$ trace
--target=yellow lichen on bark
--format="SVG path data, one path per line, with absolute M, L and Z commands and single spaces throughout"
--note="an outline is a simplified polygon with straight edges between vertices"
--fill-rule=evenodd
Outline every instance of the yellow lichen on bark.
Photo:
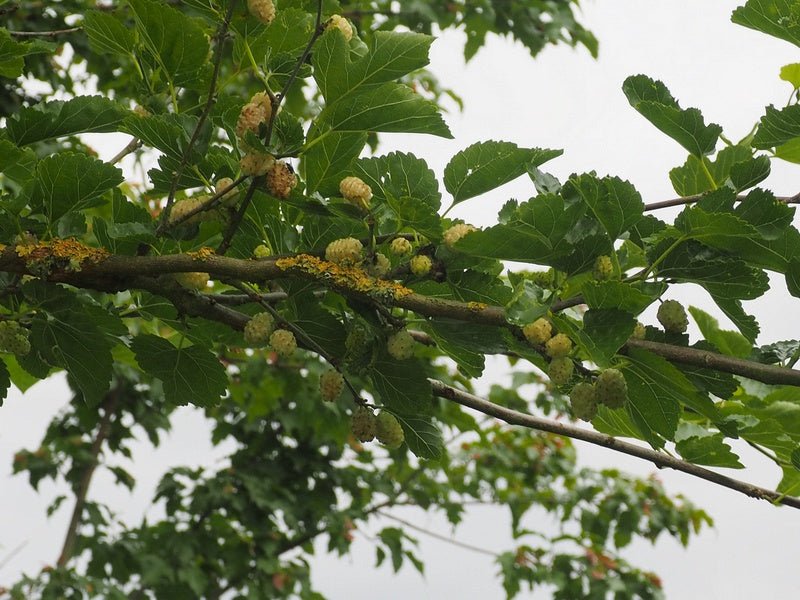
M 18 244 L 15 248 L 16 254 L 28 264 L 33 263 L 41 264 L 51 259 L 57 259 L 61 261 L 67 261 L 71 265 L 82 265 L 86 263 L 98 263 L 104 260 L 110 255 L 107 250 L 88 246 L 73 238 L 63 239 L 56 239 L 29 244 Z
M 206 260 L 216 255 L 214 249 L 207 247 L 203 247 L 199 249 L 199 250 L 187 253 L 188 256 L 192 257 L 193 260 Z

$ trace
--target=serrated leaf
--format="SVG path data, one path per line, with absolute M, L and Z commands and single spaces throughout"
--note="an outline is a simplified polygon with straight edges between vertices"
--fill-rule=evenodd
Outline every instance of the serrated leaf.
M 121 56 L 132 55 L 134 47 L 133 33 L 116 17 L 107 13 L 92 10 L 85 13 L 82 26 L 88 37 L 90 47 L 96 54 L 112 54 Z
M 781 67 L 779 76 L 779 78 L 792 84 L 795 89 L 800 88 L 800 63 L 791 63 Z
M 180 159 L 189 139 L 189 131 L 193 129 L 196 122 L 192 117 L 180 115 L 166 114 L 162 115 L 139 116 L 134 115 L 127 118 L 124 122 L 121 129 L 139 139 L 146 145 L 160 150 L 172 158 Z
M 718 124 L 706 125 L 701 113 L 697 108 L 682 109 L 663 83 L 643 75 L 635 75 L 627 78 L 623 84 L 623 90 L 630 104 L 641 114 L 660 130 L 675 140 L 693 155 L 700 157 L 713 152 L 722 129 Z
M 9 373 L 11 383 L 23 393 L 41 379 L 32 375 L 22 367 L 17 359 L 14 355 L 9 355 L 3 358 L 3 360 Z
M 671 170 L 669 176 L 675 190 L 682 197 L 697 195 L 707 191 L 716 189 L 724 184 L 731 175 L 732 169 L 740 163 L 752 162 L 752 150 L 743 146 L 729 146 L 720 151 L 714 161 L 705 156 L 701 157 L 690 154 L 684 164 Z M 770 169 L 767 165 L 767 174 Z
M 60 318 L 37 317 L 33 321 L 31 336 L 32 345 L 49 364 L 65 369 L 83 393 L 86 400 L 93 405 L 98 404 L 109 388 L 112 374 L 112 364 L 111 345 L 92 318 L 78 312 L 69 311 Z
M 642 217 L 644 206 L 640 195 L 630 183 L 615 177 L 598 178 L 590 173 L 570 178 L 565 185 L 563 193 L 567 197 L 574 193 L 585 202 L 594 216 L 602 225 L 604 229 L 611 239 L 616 239 L 635 225 Z
M 692 463 L 702 465 L 732 468 L 744 468 L 738 457 L 724 441 L 724 435 L 720 433 L 706 436 L 689 437 L 676 443 L 676 449 L 683 459 Z
M 259 65 L 269 55 L 275 56 L 281 54 L 286 54 L 296 59 L 307 44 L 314 29 L 314 16 L 305 11 L 294 8 L 285 8 L 282 4 L 272 23 L 267 26 L 259 24 L 257 29 L 247 29 L 251 22 L 245 20 L 239 33 L 242 39 L 246 39 L 252 53 Z M 240 44 L 237 38 L 237 49 Z M 236 54 L 244 54 L 243 50 Z
M 341 322 L 332 314 L 320 306 L 318 298 L 312 295 L 294 294 L 290 303 L 291 311 L 285 316 L 290 322 L 298 327 L 312 340 L 330 355 L 335 356 L 343 356 L 346 350 L 345 341 L 347 334 Z
M 766 108 L 766 112 L 759 122 L 758 128 L 752 140 L 753 147 L 761 149 L 777 148 L 800 137 L 800 105 L 795 104 L 778 109 L 771 105 Z
M 712 295 L 712 297 L 717 305 L 739 330 L 741 334 L 753 344 L 760 333 L 760 328 L 755 318 L 744 311 L 741 301 L 734 299 L 724 298 Z
M 305 141 L 305 137 L 302 126 L 299 120 L 288 112 L 286 110 L 279 112 L 274 122 L 272 141 L 269 149 L 275 154 L 292 156 L 297 154 L 302 148 Z
M 4 401 L 7 396 L 8 391 L 11 385 L 11 375 L 5 360 L 0 360 L 0 407 L 2 407 Z
M 98 197 L 123 182 L 122 172 L 113 166 L 84 154 L 63 152 L 43 159 L 37 164 L 35 179 L 31 195 L 31 204 L 45 213 L 51 223 L 68 212 L 81 210 L 97 204 Z
M 751 343 L 743 336 L 737 332 L 727 331 L 720 329 L 717 320 L 707 313 L 696 307 L 693 306 L 688 309 L 697 324 L 704 338 L 716 347 L 721 353 L 742 358 L 749 356 L 752 350 Z
M 32 54 L 36 54 L 46 52 L 45 46 L 41 44 L 26 43 L 15 41 L 6 29 L 0 27 L 0 77 L 10 78 L 14 79 L 22 75 L 24 68 L 24 57 Z
M 444 451 L 444 444 L 441 432 L 430 417 L 400 414 L 392 411 L 395 415 L 403 428 L 406 443 L 411 451 L 420 458 L 437 459 L 441 457 Z
M 790 458 L 793 466 L 800 472 L 800 447 L 794 449 L 791 453 Z
M 124 107 L 109 99 L 99 96 L 81 96 L 67 101 L 53 100 L 20 109 L 13 118 L 8 119 L 6 126 L 10 139 L 19 146 L 54 138 L 82 133 L 99 133 L 117 131 L 117 125 L 130 113 Z
M 797 21 L 796 4 L 790 0 L 748 0 L 748 2 L 734 11 L 731 18 L 732 22 L 767 34 L 800 46 L 800 26 Z
M 413 359 L 398 361 L 383 353 L 375 360 L 370 375 L 376 390 L 382 401 L 393 413 L 420 415 L 430 414 L 432 407 L 432 391 L 424 373 L 422 365 Z
M 177 348 L 167 340 L 153 335 L 137 335 L 130 345 L 140 367 L 148 374 L 161 380 L 163 384 L 166 400 L 177 405 L 192 404 L 203 407 L 216 404 L 227 389 L 228 379 L 224 368 L 215 355 L 199 345 Z
M 765 156 L 758 156 L 746 161 L 736 163 L 731 167 L 730 174 L 730 180 L 736 191 L 740 192 L 756 185 L 768 177 L 771 170 L 771 163 L 769 157 Z
M 551 150 L 535 148 L 521 148 L 510 142 L 489 141 L 476 143 L 457 153 L 446 166 L 444 172 L 444 186 L 453 197 L 453 203 L 456 204 L 501 186 L 526 173 L 529 166 L 536 167 L 562 154 L 562 150 Z
M 436 176 L 424 160 L 407 153 L 393 152 L 384 156 L 358 159 L 353 166 L 353 173 L 363 179 L 371 187 L 375 198 L 384 201 L 409 197 L 426 204 L 434 211 L 439 210 L 441 203 L 441 196 Z
M 800 473 L 793 467 L 783 467 L 783 476 L 777 488 L 777 491 L 782 494 L 795 497 L 800 496 Z
M 138 35 L 163 71 L 165 76 L 171 80 L 174 85 L 194 87 L 203 81 L 202 75 L 209 66 L 209 42 L 203 30 L 197 22 L 172 7 L 149 0 L 127 0 L 136 21 Z
M 318 192 L 324 196 L 333 196 L 338 195 L 339 191 L 338 187 L 344 173 L 348 171 L 352 163 L 360 154 L 367 140 L 367 132 L 341 132 L 333 131 L 325 134 L 324 138 L 314 141 L 314 145 L 303 151 L 301 161 L 301 165 L 308 193 Z
M 640 314 L 664 292 L 664 285 L 642 286 L 614 281 L 590 281 L 583 285 L 582 292 L 588 306 L 593 309 L 611 309 L 615 308 L 636 315 Z
M 791 226 L 795 212 L 795 208 L 777 200 L 771 192 L 760 189 L 755 189 L 750 192 L 743 201 L 736 206 L 735 213 L 738 217 L 749 223 L 757 230 L 761 237 L 767 240 L 775 240 L 782 236 Z
M 502 331 L 495 327 L 485 326 L 444 319 L 436 319 L 428 322 L 427 328 L 439 348 L 456 362 L 463 373 L 470 377 L 476 378 L 482 374 L 485 362 L 484 357 L 488 354 L 500 354 L 506 352 L 508 348 L 504 341 Z
M 592 309 L 585 314 L 583 328 L 579 327 L 577 323 L 561 315 L 553 315 L 552 319 L 556 326 L 557 330 L 567 334 L 590 360 L 600 367 L 605 368 L 612 366 L 612 360 L 617 351 L 630 337 L 636 325 L 636 320 L 631 314 L 615 309 L 600 310 Z

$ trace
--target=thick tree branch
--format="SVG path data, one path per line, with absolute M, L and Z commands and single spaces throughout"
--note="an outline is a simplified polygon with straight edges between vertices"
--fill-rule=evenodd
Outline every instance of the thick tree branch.
M 494 417 L 513 425 L 518 425 L 539 431 L 543 431 L 576 439 L 613 450 L 651 462 L 660 468 L 668 468 L 680 471 L 741 493 L 753 498 L 767 500 L 773 503 L 800 509 L 800 498 L 786 496 L 777 492 L 734 479 L 696 465 L 644 447 L 620 440 L 610 436 L 564 423 L 523 413 L 503 407 L 468 393 L 449 386 L 437 380 L 429 379 L 434 395 Z

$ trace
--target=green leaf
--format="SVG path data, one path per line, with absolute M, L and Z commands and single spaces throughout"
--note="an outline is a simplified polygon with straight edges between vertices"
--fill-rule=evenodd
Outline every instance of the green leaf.
M 672 169 L 669 174 L 674 190 L 682 197 L 697 195 L 707 191 L 716 189 L 724 184 L 731 175 L 733 167 L 741 163 L 747 163 L 752 161 L 752 150 L 743 146 L 729 146 L 719 152 L 714 162 L 707 157 L 700 157 L 693 155 L 689 155 L 684 165 Z M 769 171 L 769 162 L 767 158 L 767 175 Z
M 558 330 L 567 334 L 585 354 L 587 358 L 602 368 L 609 368 L 618 349 L 622 347 L 632 334 L 636 324 L 635 318 L 629 313 L 614 309 L 599 310 L 591 309 L 584 316 L 584 328 L 579 328 L 576 322 L 560 315 L 553 315 L 552 319 Z
M 593 309 L 611 309 L 615 308 L 636 315 L 640 314 L 662 294 L 665 288 L 663 285 L 642 285 L 628 284 L 616 281 L 591 281 L 583 285 L 582 294 L 589 307 Z
M 91 50 L 98 54 L 110 54 L 122 56 L 132 55 L 134 48 L 134 41 L 133 32 L 128 28 L 117 18 L 112 14 L 91 10 L 85 13 L 82 25 L 88 37 Z
M 19 146 L 63 136 L 67 136 L 82 133 L 99 133 L 117 131 L 117 126 L 129 113 L 122 105 L 101 96 L 82 96 L 66 101 L 55 100 L 20 109 L 18 113 L 7 121 L 7 129 L 10 139 Z
M 738 457 L 724 441 L 725 436 L 719 432 L 718 434 L 688 437 L 677 442 L 676 449 L 683 459 L 695 464 L 720 467 L 735 468 L 744 468 Z
M 800 472 L 800 447 L 793 450 L 790 456 L 791 461 L 793 466 Z
M 366 53 L 352 62 L 344 38 L 335 31 L 331 31 L 322 36 L 315 47 L 314 58 L 314 76 L 325 99 L 330 104 L 338 99 L 368 87 L 396 80 L 427 65 L 429 48 L 433 40 L 431 36 L 415 33 L 386 32 L 382 31 L 376 32 L 369 38 Z
M 753 316 L 747 314 L 743 309 L 741 301 L 735 299 L 723 298 L 711 295 L 717 305 L 739 330 L 741 334 L 753 344 L 760 333 L 760 328 L 756 320 Z
M 97 405 L 108 390 L 112 374 L 112 362 L 111 345 L 92 317 L 78 312 L 71 311 L 58 316 L 60 318 L 42 316 L 36 317 L 33 321 L 31 336 L 32 345 L 45 360 L 52 365 L 65 369 L 82 392 L 87 402 L 93 405 Z
M 131 347 L 141 368 L 148 374 L 162 380 L 166 399 L 171 403 L 179 405 L 192 404 L 203 407 L 214 405 L 227 390 L 228 379 L 224 368 L 215 355 L 205 348 L 196 345 L 187 347 L 177 348 L 167 340 L 153 335 L 139 335 L 134 338 Z
M 780 70 L 780 79 L 791 83 L 795 89 L 800 88 L 800 63 L 792 63 L 783 66 Z
M 443 120 L 436 104 L 415 93 L 407 86 L 394 83 L 386 83 L 376 87 L 371 86 L 355 94 L 349 95 L 326 107 L 317 120 L 334 131 L 420 133 L 425 133 L 451 139 L 452 134 Z
M 287 155 L 292 156 L 300 152 L 305 141 L 305 137 L 302 125 L 299 120 L 288 112 L 284 110 L 279 112 L 274 122 L 273 137 L 269 148 L 273 154 Z
M 384 201 L 397 200 L 410 197 L 429 206 L 433 211 L 437 211 L 441 204 L 441 196 L 436 176 L 424 160 L 407 153 L 393 152 L 384 156 L 358 159 L 353 166 L 353 173 L 370 185 L 375 199 Z
M 250 47 L 250 50 L 258 63 L 262 63 L 267 56 L 276 56 L 284 53 L 297 59 L 307 44 L 314 29 L 314 16 L 305 11 L 281 6 L 272 23 L 267 26 L 259 25 L 258 29 L 248 31 L 244 26 L 239 32 L 240 36 L 237 40 L 237 51 L 240 45 L 240 40 L 246 40 Z M 243 49 L 236 54 L 241 56 L 244 52 Z M 239 62 L 245 62 L 245 58 L 241 57 Z M 242 23 L 249 25 L 250 21 L 245 21 Z
M 11 376 L 9 372 L 9 369 L 5 361 L 6 360 L 0 360 L 0 407 L 2 407 L 4 400 L 7 396 L 8 391 L 11 385 Z
M 196 87 L 203 82 L 203 74 L 209 66 L 209 42 L 203 30 L 196 21 L 170 6 L 149 0 L 127 0 L 136 21 L 138 35 L 163 71 L 165 76 L 176 86 Z
M 431 417 L 403 414 L 391 411 L 397 418 L 404 430 L 405 441 L 409 448 L 416 456 L 421 458 L 436 459 L 440 458 L 444 452 L 444 444 L 442 434 Z
M 800 105 L 795 104 L 778 109 L 771 105 L 766 108 L 766 113 L 759 122 L 758 128 L 752 141 L 753 147 L 760 149 L 778 148 L 800 137 Z
M 22 367 L 14 355 L 9 355 L 2 358 L 9 373 L 11 383 L 23 393 L 40 380 L 39 378 L 32 375 Z
M 188 116 L 169 114 L 144 116 L 132 115 L 125 120 L 121 129 L 139 139 L 146 145 L 160 150 L 172 158 L 181 159 L 185 148 L 190 138 L 190 133 L 196 125 L 196 119 Z
M 454 360 L 465 375 L 474 378 L 478 377 L 482 374 L 485 363 L 484 357 L 488 354 L 500 354 L 508 350 L 500 328 L 471 324 L 445 319 L 436 319 L 428 322 L 427 329 L 440 349 Z
M 616 239 L 635 225 L 642 217 L 644 206 L 640 195 L 631 184 L 616 177 L 606 177 L 601 179 L 591 174 L 586 174 L 571 177 L 565 185 L 563 193 L 566 198 L 574 194 L 581 198 L 588 206 L 590 211 L 601 224 L 611 239 Z
M 370 375 L 376 390 L 382 401 L 393 413 L 420 415 L 430 414 L 432 407 L 432 391 L 421 364 L 414 360 L 398 361 L 383 353 L 374 363 Z
M 734 11 L 731 18 L 732 22 L 767 34 L 800 46 L 800 26 L 797 20 L 797 11 L 796 4 L 791 0 L 748 0 L 748 2 Z
M 697 324 L 706 340 L 713 344 L 721 353 L 742 358 L 749 356 L 752 350 L 752 345 L 746 338 L 737 332 L 727 331 L 720 329 L 717 320 L 707 313 L 696 307 L 689 307 L 689 311 Z
M 783 476 L 777 488 L 777 492 L 795 497 L 800 496 L 800 472 L 791 467 L 783 467 Z
M 521 148 L 510 142 L 489 141 L 476 143 L 457 153 L 446 166 L 444 172 L 444 185 L 453 197 L 454 204 L 479 195 L 503 185 L 526 173 L 529 167 L 536 167 L 562 154 L 562 150 L 550 150 L 535 148 Z
M 4 77 L 14 79 L 22 75 L 25 66 L 24 57 L 33 54 L 48 52 L 49 47 L 41 42 L 35 43 L 24 43 L 15 41 L 6 29 L 0 28 L 0 77 Z
M 301 166 L 306 184 L 308 193 L 318 192 L 324 196 L 335 196 L 339 194 L 339 183 L 354 161 L 360 154 L 367 140 L 367 132 L 339 132 L 333 131 L 328 133 L 303 152 L 301 162 Z
M 769 157 L 765 156 L 758 156 L 746 161 L 736 163 L 731 167 L 730 174 L 730 180 L 736 191 L 740 192 L 756 185 L 768 177 L 771 170 L 771 163 Z
M 781 237 L 791 228 L 795 209 L 783 202 L 778 201 L 771 192 L 760 189 L 756 189 L 748 193 L 744 200 L 736 206 L 735 213 L 738 217 L 751 224 L 763 239 L 770 240 L 775 240 Z
M 98 197 L 123 182 L 122 172 L 113 166 L 84 154 L 64 152 L 42 159 L 36 166 L 36 175 L 31 195 L 32 205 L 43 210 L 51 223 L 68 212 L 82 210 L 98 203 Z
M 722 129 L 719 125 L 713 124 L 706 125 L 700 112 L 697 108 L 682 109 L 663 83 L 643 75 L 635 75 L 627 78 L 623 84 L 623 90 L 630 104 L 641 114 L 660 130 L 675 140 L 693 155 L 700 157 L 713 152 Z

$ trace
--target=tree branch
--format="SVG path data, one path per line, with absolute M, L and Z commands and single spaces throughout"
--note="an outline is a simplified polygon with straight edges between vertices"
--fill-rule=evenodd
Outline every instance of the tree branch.
M 393 520 L 401 524 L 410 529 L 460 548 L 468 550 L 495 558 L 497 558 L 498 554 L 481 547 L 475 546 L 429 530 L 396 516 L 383 511 L 375 511 L 379 516 Z
M 583 441 L 651 462 L 660 468 L 668 468 L 680 471 L 755 498 L 800 509 L 800 499 L 737 480 L 671 456 L 596 432 L 560 422 L 523 413 L 503 407 L 435 380 L 429 379 L 434 395 L 494 417 L 511 424 L 564 436 Z
M 21 38 L 46 37 L 52 38 L 60 35 L 64 35 L 74 33 L 81 31 L 84 28 L 79 26 L 65 29 L 46 31 L 7 31 L 12 37 Z
M 695 195 L 677 198 L 646 204 L 643 212 L 647 212 L 670 207 L 686 205 L 694 203 L 702 199 L 703 195 Z M 788 204 L 796 204 L 800 203 L 800 194 L 789 197 L 776 197 L 776 201 Z M 746 200 L 746 195 L 738 195 L 735 199 L 736 203 Z

